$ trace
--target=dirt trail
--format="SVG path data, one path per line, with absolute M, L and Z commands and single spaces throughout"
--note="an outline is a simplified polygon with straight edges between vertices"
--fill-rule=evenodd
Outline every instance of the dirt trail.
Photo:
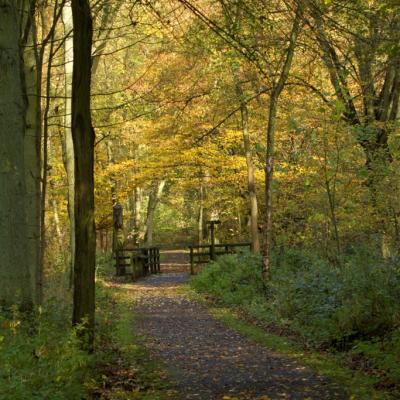
M 177 293 L 177 288 L 188 281 L 188 274 L 181 272 L 176 272 L 152 276 L 136 283 L 135 287 L 138 298 L 136 308 L 139 333 L 143 334 L 145 344 L 154 356 L 164 361 L 170 374 L 174 379 L 183 399 L 198 399 L 202 400 L 221 399 L 225 396 L 234 397 L 238 399 L 293 399 L 326 400 L 347 399 L 346 395 L 336 386 L 295 361 L 262 347 L 228 328 L 210 315 L 204 306 Z

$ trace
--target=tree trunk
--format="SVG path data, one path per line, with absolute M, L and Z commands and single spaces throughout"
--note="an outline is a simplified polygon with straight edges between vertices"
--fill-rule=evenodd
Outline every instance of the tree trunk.
M 41 198 L 41 88 L 41 73 L 42 67 L 38 53 L 35 22 L 33 16 L 33 11 L 28 3 L 26 11 L 28 21 L 26 21 L 28 32 L 23 55 L 24 65 L 25 90 L 26 108 L 26 130 L 24 138 L 24 155 L 25 169 L 26 195 L 26 219 L 31 222 L 26 227 L 27 241 L 29 252 L 31 283 L 34 293 L 35 303 L 41 304 L 42 292 L 42 270 L 43 266 L 41 262 L 41 220 L 40 216 Z
M 0 302 L 9 305 L 19 303 L 27 306 L 34 301 L 29 268 L 30 256 L 27 238 L 25 164 L 24 157 L 25 107 L 23 91 L 23 70 L 21 53 L 19 45 L 20 41 L 19 19 L 15 1 L 0 0 L 0 69 L 1 73 L 0 86 L 0 212 Z
M 153 232 L 154 224 L 153 226 L 155 211 L 158 203 L 163 191 L 166 181 L 164 180 L 154 187 L 152 189 L 149 196 L 148 204 L 146 221 L 145 242 L 146 246 L 151 246 L 153 241 Z
M 43 294 L 43 279 L 44 281 L 43 273 L 45 257 L 45 251 L 47 243 L 46 236 L 46 223 L 45 225 L 46 209 L 47 192 L 48 182 L 48 171 L 49 123 L 49 115 L 51 100 L 50 96 L 51 86 L 51 73 L 54 53 L 54 29 L 50 35 L 50 45 L 47 63 L 46 80 L 45 103 L 43 117 L 43 150 L 41 186 L 40 222 L 40 237 L 41 241 L 40 254 L 40 264 L 41 268 L 39 270 L 38 279 L 41 298 Z M 43 60 L 42 56 L 40 60 Z
M 71 126 L 72 106 L 72 86 L 73 64 L 73 37 L 71 32 L 73 29 L 73 25 L 71 4 L 67 1 L 63 8 L 64 35 L 70 35 L 65 39 L 64 50 L 64 61 L 65 83 L 65 106 L 64 131 L 65 133 L 63 145 L 63 160 L 67 176 L 68 188 L 68 207 L 70 234 L 70 285 L 72 288 L 73 276 L 73 269 L 75 257 L 75 237 L 74 194 L 75 177 L 74 162 L 74 153 Z
M 304 9 L 304 2 L 300 0 L 298 4 L 290 35 L 288 48 L 286 52 L 286 57 L 280 73 L 278 81 L 274 85 L 271 94 L 269 107 L 269 111 L 266 141 L 267 146 L 266 155 L 265 178 L 265 189 L 266 207 L 265 224 L 265 238 L 263 251 L 262 268 L 262 273 L 264 282 L 270 279 L 270 267 L 272 244 L 272 237 L 273 229 L 272 222 L 273 212 L 272 197 L 273 193 L 272 190 L 274 167 L 274 157 L 275 129 L 279 98 L 282 91 L 289 76 L 290 71 L 294 55 L 297 39 L 301 29 L 301 20 Z
M 111 182 L 111 196 L 112 204 L 115 205 L 118 201 L 117 189 L 116 184 L 114 177 L 114 174 L 111 174 L 110 178 Z M 113 166 L 115 162 L 114 157 L 113 148 L 113 144 L 111 140 L 110 140 L 106 142 L 107 150 L 107 154 L 108 164 Z
M 74 33 L 73 40 L 74 51 L 73 58 L 72 105 L 72 133 L 75 155 L 75 239 L 76 249 L 74 269 L 73 324 L 83 324 L 87 331 L 84 337 L 83 345 L 89 350 L 93 349 L 95 306 L 95 259 L 96 239 L 94 219 L 94 146 L 95 136 L 91 121 L 90 102 L 91 74 L 91 49 L 93 28 L 89 2 L 85 0 L 72 0 L 72 6 Z
M 64 236 L 61 227 L 57 201 L 54 198 L 53 200 L 52 198 L 51 203 L 53 210 L 54 217 L 55 231 L 57 236 L 59 240 L 60 248 L 63 248 L 60 246 L 63 246 L 63 240 Z
M 198 245 L 202 245 L 202 244 L 204 240 L 204 228 L 203 224 L 204 220 L 204 190 L 203 183 L 201 180 L 199 192 L 200 197 L 199 202 L 198 225 Z
M 248 191 L 250 211 L 250 225 L 252 248 L 253 253 L 260 253 L 260 244 L 258 228 L 258 205 L 255 186 L 254 169 L 253 163 L 251 146 L 248 129 L 248 111 L 246 105 L 242 102 L 241 109 L 242 128 L 243 134 L 243 140 L 246 159 L 247 171 L 247 177 Z
M 245 101 L 245 97 L 240 80 L 239 71 L 239 66 L 233 62 L 231 64 L 231 68 L 234 80 L 237 98 L 240 103 L 241 119 L 241 126 L 243 134 L 243 145 L 246 159 L 247 173 L 247 182 L 250 217 L 250 224 L 251 248 L 253 253 L 260 253 L 260 242 L 258 228 L 258 205 L 256 193 L 255 180 L 254 176 L 253 155 L 249 134 L 248 125 L 249 119 L 247 106 Z M 240 17 L 241 11 L 239 6 L 237 13 L 237 19 L 232 26 L 232 34 L 236 34 L 240 29 Z
M 336 246 L 336 253 L 335 262 L 340 265 L 340 259 L 341 251 L 340 240 L 336 208 L 336 185 L 339 166 L 340 160 L 340 150 L 338 146 L 336 146 L 336 151 L 335 170 L 333 176 L 329 177 L 328 169 L 329 163 L 329 152 L 326 134 L 327 136 L 326 130 L 323 134 L 323 141 L 324 149 L 323 147 L 324 156 L 323 165 L 325 185 L 325 189 L 327 194 L 329 206 L 330 213 L 330 217 L 333 229 L 333 236 Z
M 141 199 L 141 188 L 136 186 L 129 198 L 129 203 L 131 214 L 129 222 L 129 233 L 132 238 L 134 246 L 138 246 L 139 234 L 140 219 Z

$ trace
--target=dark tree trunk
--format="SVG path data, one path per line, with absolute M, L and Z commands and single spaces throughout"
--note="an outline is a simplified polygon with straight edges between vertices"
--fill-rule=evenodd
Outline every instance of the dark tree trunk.
M 0 305 L 11 305 L 19 303 L 29 308 L 34 299 L 29 270 L 29 253 L 27 239 L 26 196 L 24 150 L 25 120 L 25 106 L 23 92 L 23 68 L 20 51 L 19 30 L 19 18 L 16 2 L 0 0 L 0 144 L 0 265 Z
M 74 291 L 73 324 L 83 324 L 86 328 L 83 345 L 90 351 L 93 346 L 95 303 L 95 256 L 96 240 L 94 218 L 94 178 L 93 174 L 94 156 L 94 131 L 91 123 L 90 102 L 92 25 L 92 20 L 88 0 L 72 0 L 72 7 L 74 31 L 74 51 L 72 97 L 72 134 L 75 153 L 75 236 L 76 250 L 74 270 Z

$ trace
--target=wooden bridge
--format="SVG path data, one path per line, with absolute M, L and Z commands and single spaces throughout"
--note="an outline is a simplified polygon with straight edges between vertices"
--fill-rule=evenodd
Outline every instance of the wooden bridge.
M 121 205 L 117 204 L 113 207 L 113 223 L 114 227 L 113 242 L 113 250 L 115 261 L 116 275 L 119 276 L 131 275 L 134 280 L 140 277 L 161 272 L 160 250 L 182 250 L 182 252 L 188 252 L 189 258 L 187 265 L 192 276 L 195 272 L 195 264 L 206 264 L 214 260 L 220 255 L 236 253 L 245 248 L 251 249 L 251 243 L 226 243 L 216 244 L 215 239 L 214 230 L 216 225 L 220 224 L 220 221 L 216 220 L 209 221 L 211 236 L 211 243 L 198 245 L 189 244 L 165 246 L 165 245 L 142 247 L 130 248 L 124 247 L 123 243 L 119 241 L 119 235 L 122 231 L 123 223 L 123 213 Z
M 133 279 L 134 279 L 151 274 L 160 273 L 160 251 L 158 247 L 141 247 L 143 248 L 127 249 L 119 249 L 115 250 L 115 260 L 116 276 L 122 276 L 131 274 Z
M 115 260 L 116 276 L 122 276 L 131 275 L 133 280 L 152 274 L 161 273 L 161 257 L 163 252 L 167 252 L 173 250 L 181 250 L 182 253 L 187 253 L 187 262 L 186 266 L 191 275 L 195 275 L 195 265 L 202 264 L 206 264 L 216 259 L 218 256 L 240 252 L 244 248 L 251 248 L 251 243 L 226 243 L 222 244 L 186 245 L 143 247 L 131 249 L 123 248 L 115 251 Z

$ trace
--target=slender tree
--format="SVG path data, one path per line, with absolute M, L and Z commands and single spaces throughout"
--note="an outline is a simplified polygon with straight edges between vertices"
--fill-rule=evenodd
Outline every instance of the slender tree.
M 27 228 L 28 245 L 30 254 L 29 259 L 31 277 L 35 293 L 35 302 L 40 303 L 42 295 L 41 233 L 41 137 L 42 133 L 41 118 L 41 90 L 40 79 L 42 66 L 39 54 L 39 47 L 37 41 L 37 29 L 35 17 L 36 0 L 25 2 L 25 7 L 22 11 L 25 18 L 23 18 L 24 26 L 24 34 L 21 41 L 23 48 L 24 78 L 24 93 L 26 104 L 26 129 L 24 139 L 24 150 L 25 172 L 26 190 L 27 194 L 26 203 L 26 216 L 28 221 Z
M 165 185 L 166 181 L 163 180 L 152 186 L 151 190 L 149 194 L 147 212 L 146 220 L 145 233 L 144 241 L 147 246 L 151 246 L 153 241 L 154 218 L 156 209 L 163 192 Z
M 278 105 L 280 96 L 288 79 L 293 60 L 298 37 L 301 30 L 301 25 L 304 8 L 304 4 L 303 0 L 299 0 L 297 6 L 293 23 L 289 38 L 289 42 L 284 61 L 277 79 L 273 83 L 270 97 L 269 106 L 268 122 L 266 136 L 266 142 L 267 146 L 266 153 L 265 176 L 266 181 L 265 188 L 266 209 L 265 220 L 265 236 L 263 252 L 262 269 L 263 279 L 268 281 L 270 272 L 270 264 L 272 245 L 273 224 L 272 226 L 273 208 L 272 199 L 273 195 L 273 191 L 272 187 L 273 183 L 275 144 L 275 136 L 276 118 L 278 110 Z
M 63 145 L 63 160 L 67 176 L 68 186 L 68 207 L 70 234 L 70 287 L 72 283 L 73 269 L 75 258 L 75 227 L 74 204 L 74 188 L 75 182 L 74 159 L 74 153 L 71 126 L 72 112 L 72 86 L 73 64 L 73 35 L 72 37 L 73 24 L 71 2 L 66 2 L 63 8 L 63 19 L 65 40 L 64 47 L 64 61 L 65 83 L 65 114 L 64 121 L 65 131 Z

